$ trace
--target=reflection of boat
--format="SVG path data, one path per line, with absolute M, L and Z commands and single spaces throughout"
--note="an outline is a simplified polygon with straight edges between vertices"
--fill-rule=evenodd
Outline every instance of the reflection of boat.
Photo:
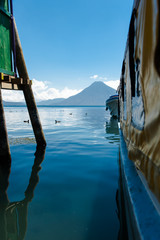
M 110 140 L 109 141 L 109 142 L 114 144 L 117 143 L 119 144 L 119 134 L 118 123 L 118 119 L 113 117 L 111 117 L 109 122 L 106 122 L 106 134 L 107 132 L 106 139 Z
M 118 120 L 117 118 L 111 117 L 109 123 L 107 120 L 106 125 L 106 133 L 111 134 L 118 135 L 119 136 Z
M 106 110 L 108 110 L 109 108 L 111 116 L 118 118 L 118 95 L 113 95 L 109 97 L 110 98 L 106 100 Z
M 131 18 L 127 43 L 123 62 L 121 78 L 119 90 L 120 116 L 121 160 L 122 189 L 124 196 L 128 233 L 129 239 L 160 239 L 160 164 L 160 112 L 159 108 L 160 92 L 160 2 L 152 0 L 135 0 Z
M 4 158 L 4 159 L 0 158 L 0 213 L 0 220 L 1 224 L 0 229 L 0 239 L 4 240 L 11 239 L 20 240 L 24 240 L 27 228 L 28 203 L 32 201 L 35 188 L 39 181 L 39 178 L 38 173 L 41 169 L 40 165 L 44 159 L 45 150 L 43 149 L 37 149 L 36 153 L 35 154 L 35 158 L 28 186 L 25 192 L 25 196 L 23 200 L 14 202 L 9 202 L 9 200 L 7 194 L 7 190 L 9 183 L 9 177 L 10 173 L 11 161 L 10 156 Z

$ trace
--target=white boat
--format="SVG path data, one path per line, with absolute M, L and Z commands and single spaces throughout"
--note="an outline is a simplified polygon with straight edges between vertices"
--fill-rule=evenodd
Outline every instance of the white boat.
M 106 112 L 109 108 L 110 113 L 112 117 L 118 118 L 118 95 L 113 95 L 109 97 L 110 98 L 106 100 Z
M 128 240 L 147 240 L 151 239 L 160 240 L 160 23 L 160 1 L 150 0 L 134 0 L 127 42 L 122 66 L 122 70 L 119 89 L 120 121 L 120 137 L 121 141 L 120 150 L 120 163 L 121 191 L 125 212 L 128 235 Z

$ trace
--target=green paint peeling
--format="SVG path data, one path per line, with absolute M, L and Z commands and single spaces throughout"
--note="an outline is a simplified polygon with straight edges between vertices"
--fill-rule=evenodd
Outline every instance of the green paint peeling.
M 12 70 L 12 55 L 11 36 L 11 22 L 9 10 L 8 0 L 1 0 L 0 3 L 0 72 L 7 73 L 12 73 L 8 75 L 14 75 L 14 74 Z

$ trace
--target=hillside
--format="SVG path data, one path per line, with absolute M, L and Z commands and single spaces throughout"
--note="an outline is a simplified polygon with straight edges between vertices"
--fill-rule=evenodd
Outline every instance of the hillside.
M 114 89 L 108 86 L 102 82 L 100 81 L 96 81 L 88 87 L 86 88 L 81 92 L 62 101 L 57 105 L 72 106 L 104 106 L 105 104 L 106 99 L 109 98 L 110 95 L 114 95 L 116 92 Z
M 11 106 L 26 106 L 26 103 L 24 102 L 11 102 L 3 101 L 3 105 L 4 107 Z
M 105 104 L 106 98 L 107 100 L 110 96 L 115 94 L 116 92 L 114 89 L 108 86 L 102 82 L 100 81 L 96 81 L 88 87 L 79 93 L 66 99 L 62 98 L 58 98 L 50 100 L 42 101 L 37 103 L 38 106 L 42 105 L 49 106 L 104 106 Z M 6 106 L 24 106 L 27 104 L 20 102 L 9 102 L 3 101 L 5 107 Z
M 37 105 L 43 105 L 46 106 L 44 105 L 48 106 L 49 105 L 50 106 L 61 103 L 64 99 L 65 101 L 65 98 L 54 98 L 56 99 L 52 99 L 44 101 L 37 102 Z

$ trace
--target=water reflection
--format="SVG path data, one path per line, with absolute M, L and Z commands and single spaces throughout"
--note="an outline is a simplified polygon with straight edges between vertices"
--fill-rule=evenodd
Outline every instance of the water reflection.
M 116 194 L 117 213 L 117 214 L 119 221 L 120 226 L 118 236 L 118 238 L 116 239 L 121 240 L 128 240 L 128 234 L 126 220 L 125 210 L 124 199 L 123 189 L 122 180 L 122 174 L 121 165 L 120 152 L 120 148 L 119 151 L 119 175 L 118 188 Z
M 3 240 L 22 240 L 26 237 L 25 236 L 27 228 L 28 206 L 29 202 L 31 202 L 33 198 L 34 194 L 34 191 L 39 181 L 39 177 L 38 174 L 41 169 L 41 164 L 44 159 L 45 154 L 45 150 L 43 149 L 37 149 L 35 153 L 35 157 L 28 186 L 24 193 L 25 195 L 24 199 L 20 201 L 12 202 L 10 202 L 8 198 L 7 191 L 9 184 L 9 180 L 11 165 L 11 159 L 10 157 L 6 157 L 2 159 L 0 159 L 0 224 L 0 239 Z
M 47 153 L 43 167 L 43 175 L 41 176 L 41 182 L 36 189 L 36 194 L 28 208 L 27 212 L 24 221 L 28 218 L 27 233 L 23 228 L 23 237 L 26 233 L 25 239 L 57 239 L 55 240 L 65 239 L 78 240 L 117 239 L 119 224 L 118 219 L 115 212 L 116 208 L 115 195 L 117 187 L 118 169 L 117 159 L 118 145 L 118 130 L 114 120 L 109 120 L 110 116 L 106 113 L 105 109 L 100 107 L 72 108 L 55 108 L 47 107 L 45 108 L 39 108 L 39 112 L 48 142 Z M 17 156 L 18 165 L 12 164 L 10 179 L 10 185 L 7 192 L 11 202 L 14 196 L 17 200 L 22 200 L 23 196 L 19 198 L 26 188 L 26 176 L 28 184 L 30 172 L 26 171 L 26 166 L 30 166 L 30 157 L 35 145 L 32 144 L 28 145 L 19 144 L 18 146 L 12 146 L 14 160 Z M 9 137 L 16 138 L 24 136 L 30 138 L 34 135 L 29 129 L 30 125 L 27 122 L 25 130 L 23 127 L 24 123 L 24 118 L 22 113 L 17 116 L 21 116 L 21 127 L 15 125 L 17 113 L 13 112 L 9 114 L 8 120 L 13 119 L 13 121 L 8 121 Z M 14 220 L 15 226 L 19 228 L 19 220 L 16 215 L 17 220 Z M 20 112 L 22 108 L 14 108 L 14 110 Z M 55 120 L 62 121 L 58 124 L 55 124 Z M 22 161 L 22 156 L 19 152 L 24 153 L 24 158 Z M 23 181 L 19 183 L 15 186 L 18 181 Z M 17 235 L 14 239 L 18 239 Z M 16 214 L 19 211 L 15 210 Z M 3 239 L 0 234 L 0 239 Z M 109 131 L 109 133 L 104 132 Z
M 117 210 L 117 215 L 119 222 L 119 230 L 117 238 L 117 240 L 128 240 L 127 230 L 125 214 L 124 207 L 123 191 L 122 186 L 122 175 L 120 161 L 120 148 L 119 150 L 119 175 L 118 188 L 115 196 L 116 200 Z M 107 134 L 106 139 L 107 139 L 111 142 L 109 143 L 115 144 L 116 141 L 119 145 L 119 134 L 118 119 L 111 117 L 109 122 L 106 122 L 106 132 Z
M 111 142 L 109 143 L 113 143 L 118 142 L 119 144 L 119 132 L 118 123 L 118 119 L 113 117 L 112 118 L 111 116 L 110 121 L 106 122 L 106 127 L 105 125 L 107 136 L 106 134 L 106 139 L 107 139 Z

